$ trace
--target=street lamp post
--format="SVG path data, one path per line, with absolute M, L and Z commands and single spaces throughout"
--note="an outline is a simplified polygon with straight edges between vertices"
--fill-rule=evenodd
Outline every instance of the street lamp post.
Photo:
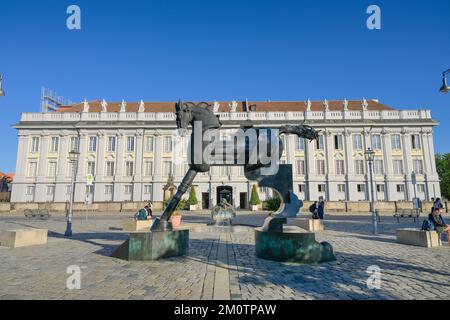
M 75 179 L 79 154 L 79 152 L 75 150 L 73 150 L 69 152 L 69 161 L 71 162 L 72 166 L 72 170 L 70 199 L 69 210 L 66 216 L 67 220 L 67 224 L 66 228 L 65 235 L 69 237 L 72 236 L 72 226 L 73 210 L 73 206 L 75 191 Z
M 375 202 L 374 193 L 373 180 L 372 165 L 374 160 L 375 152 L 370 148 L 368 148 L 365 152 L 365 156 L 367 163 L 368 161 L 369 169 L 370 185 L 371 201 L 372 221 L 373 233 L 375 236 L 378 232 L 377 227 L 377 220 L 375 208 Z
M 447 79 L 447 75 L 450 74 L 450 69 L 449 69 L 443 72 L 443 84 L 441 88 L 440 87 L 440 92 L 442 93 L 446 93 L 450 92 L 450 86 L 448 84 Z

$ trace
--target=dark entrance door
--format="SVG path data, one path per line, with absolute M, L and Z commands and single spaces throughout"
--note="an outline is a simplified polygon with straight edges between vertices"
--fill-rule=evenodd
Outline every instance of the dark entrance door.
M 240 195 L 240 209 L 247 209 L 248 207 L 248 203 L 247 192 L 241 192 Z
M 221 199 L 226 199 L 228 203 L 234 206 L 233 201 L 233 191 L 231 186 L 221 186 L 217 187 L 217 203 L 221 203 Z
M 202 208 L 205 209 L 209 209 L 209 193 L 207 192 L 203 192 L 202 195 Z

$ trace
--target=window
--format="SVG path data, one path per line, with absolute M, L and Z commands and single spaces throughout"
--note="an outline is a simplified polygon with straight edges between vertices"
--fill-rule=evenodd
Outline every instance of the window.
M 403 161 L 401 160 L 393 160 L 393 168 L 394 174 L 400 175 L 403 174 Z
M 305 161 L 303 160 L 296 160 L 296 169 L 297 175 L 305 175 Z
M 392 145 L 392 149 L 397 150 L 401 150 L 401 145 L 400 134 L 392 134 L 391 139 Z
M 413 171 L 417 174 L 423 174 L 424 172 L 423 167 L 423 163 L 421 159 L 413 159 Z
M 336 174 L 339 175 L 343 175 L 345 174 L 344 161 L 345 160 L 336 160 Z
M 420 193 L 424 193 L 425 191 L 425 185 L 423 184 L 417 184 L 417 191 Z
M 111 177 L 115 175 L 115 162 L 113 161 L 107 161 L 106 164 L 106 176 Z
M 342 150 L 343 148 L 343 142 L 342 135 L 335 135 L 334 138 L 334 146 L 335 150 Z
M 420 138 L 419 134 L 413 134 L 412 136 L 411 134 L 411 139 L 412 149 L 416 150 L 420 150 L 421 149 Z
M 59 148 L 59 137 L 52 137 L 51 139 L 50 152 L 58 152 Z
M 300 184 L 298 185 L 299 191 L 300 193 L 304 193 L 305 191 L 305 184 Z
M 397 190 L 397 192 L 404 192 L 405 188 L 406 187 L 402 184 L 397 184 L 396 188 Z
M 78 137 L 71 137 L 70 140 L 70 148 L 69 152 L 72 151 L 78 151 Z
M 87 174 L 94 175 L 95 175 L 95 162 L 93 161 L 88 161 L 87 164 Z
M 88 151 L 91 152 L 96 152 L 97 148 L 97 137 L 91 137 L 89 138 L 89 142 Z
M 380 175 L 384 174 L 383 161 L 384 160 L 379 159 L 375 159 L 373 164 L 374 174 L 376 175 Z
M 316 160 L 316 164 L 317 174 L 320 175 L 325 175 L 325 160 Z
M 165 136 L 163 139 L 163 151 L 164 153 L 168 153 L 172 152 L 172 137 L 170 136 Z
M 152 176 L 153 174 L 153 161 L 150 161 L 148 160 L 144 162 L 144 175 L 147 176 Z
M 145 144 L 145 152 L 148 152 L 153 153 L 154 151 L 154 137 L 150 136 L 148 137 L 146 137 Z
M 47 185 L 46 192 L 47 195 L 52 195 L 50 196 L 54 195 L 55 187 L 56 186 L 50 185 L 48 187 Z
M 361 150 L 363 149 L 362 140 L 362 135 L 360 134 L 353 134 L 353 146 L 354 150 Z
M 72 187 L 71 189 L 71 185 L 67 185 L 65 189 L 66 195 L 70 195 L 71 191 Z
M 144 194 L 148 195 L 152 193 L 152 185 L 144 185 Z
M 56 172 L 57 162 L 53 161 L 50 161 L 48 164 L 48 169 L 47 176 L 50 177 L 54 177 L 56 176 Z
M 316 149 L 319 150 L 324 150 L 324 139 L 323 135 L 319 135 L 317 140 L 316 141 Z
M 105 190 L 104 188 L 105 192 L 104 191 L 105 195 L 112 195 L 113 193 L 113 185 L 105 185 Z
M 73 163 L 69 161 L 67 166 L 67 170 L 66 175 L 67 177 L 71 177 L 74 173 L 74 169 L 76 169 L 76 168 Z
M 383 184 L 377 184 L 376 186 L 377 192 L 385 192 L 385 185 Z
M 133 190 L 133 186 L 131 185 L 126 185 L 124 186 L 125 190 L 125 194 L 130 195 L 131 195 Z
M 338 192 L 343 193 L 345 193 L 346 187 L 345 189 L 345 184 L 338 184 L 337 186 Z
M 33 153 L 39 152 L 39 150 L 40 138 L 38 137 L 32 137 L 31 142 L 30 148 L 30 152 Z
M 357 184 L 357 192 L 361 193 L 365 192 L 365 185 L 363 184 Z
M 325 184 L 319 184 L 318 187 L 318 192 L 325 192 L 326 186 Z
M 372 149 L 375 150 L 381 150 L 381 136 L 379 134 L 375 134 L 373 135 L 372 136 Z
M 36 177 L 37 175 L 37 162 L 31 162 L 29 163 L 28 172 L 28 176 L 31 177 Z
M 172 174 L 172 162 L 170 161 L 163 161 L 163 176 L 168 176 Z
M 35 187 L 33 186 L 27 186 L 26 189 L 26 195 L 34 195 L 35 189 Z
M 134 162 L 132 161 L 127 161 L 126 164 L 126 176 L 131 177 L 134 175 Z
M 363 175 L 365 171 L 364 168 L 364 161 L 362 160 L 355 160 L 355 171 L 357 175 Z
M 305 148 L 305 142 L 304 138 L 298 137 L 297 139 L 296 150 L 301 151 L 303 151 Z
M 135 137 L 127 137 L 127 152 L 134 152 L 135 150 Z
M 115 152 L 116 150 L 116 137 L 112 136 L 108 137 L 107 153 L 108 152 Z

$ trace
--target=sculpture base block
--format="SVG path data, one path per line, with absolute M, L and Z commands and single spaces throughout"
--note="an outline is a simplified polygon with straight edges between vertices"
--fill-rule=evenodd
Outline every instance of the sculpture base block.
M 317 219 L 309 219 L 295 218 L 291 218 L 293 219 L 288 219 L 288 224 L 292 226 L 296 226 L 311 232 L 317 232 L 324 231 L 324 227 L 323 220 Z
M 416 229 L 406 228 L 404 229 L 397 229 L 396 232 L 397 242 L 401 244 L 405 244 L 430 248 L 433 247 L 437 247 L 442 245 L 441 241 L 440 236 L 436 231 L 425 231 Z
M 0 246 L 8 247 L 13 248 L 29 246 L 47 244 L 48 230 L 46 229 L 19 229 L 17 230 L 12 230 L 0 231 Z
M 304 230 L 295 226 L 285 226 L 283 232 L 273 232 L 265 231 L 261 228 L 255 228 L 255 251 L 258 258 L 283 262 L 317 263 L 326 262 L 337 260 L 334 255 L 332 246 L 326 242 L 318 243 L 315 239 L 315 234 Z
M 130 233 L 129 239 L 119 246 L 111 255 L 113 257 L 131 261 L 140 261 L 155 260 L 163 258 L 182 256 L 186 254 L 188 250 L 189 238 L 189 229 L 176 229 L 178 230 L 143 232 L 136 232 Z
M 153 220 L 137 220 L 131 219 L 129 220 L 124 220 L 122 223 L 122 229 L 125 231 L 142 231 L 146 230 L 146 231 L 150 230 L 151 227 L 153 223 Z

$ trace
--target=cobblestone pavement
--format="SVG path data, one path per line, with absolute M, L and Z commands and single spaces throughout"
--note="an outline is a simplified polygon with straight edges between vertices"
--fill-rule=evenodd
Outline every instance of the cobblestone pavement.
M 64 237 L 65 224 L 63 216 L 53 216 L 49 221 L 31 221 L 21 217 L 0 216 L 0 230 L 34 227 L 49 229 L 49 240 L 47 245 L 12 249 L 0 247 L 0 299 L 450 299 L 450 247 L 446 246 L 431 249 L 402 245 L 395 243 L 395 229 L 399 227 L 413 227 L 412 221 L 404 221 L 399 224 L 391 217 L 382 217 L 379 236 L 372 236 L 369 215 L 328 215 L 325 223 L 326 231 L 315 235 L 318 241 L 328 241 L 333 245 L 338 261 L 324 264 L 304 265 L 292 263 L 282 263 L 258 259 L 254 256 L 254 236 L 252 228 L 243 226 L 234 227 L 233 232 L 203 225 L 209 218 L 204 214 L 191 214 L 184 217 L 191 229 L 189 254 L 185 257 L 148 262 L 129 262 L 109 257 L 114 248 L 128 237 L 119 230 L 124 217 L 120 215 L 80 217 L 74 221 L 74 235 L 71 240 Z M 81 290 L 66 289 L 67 268 L 71 265 L 81 266 Z M 381 270 L 381 289 L 371 289 L 367 288 L 367 267 L 377 265 Z M 236 222 L 243 225 L 261 224 L 266 214 L 261 213 L 240 213 Z

